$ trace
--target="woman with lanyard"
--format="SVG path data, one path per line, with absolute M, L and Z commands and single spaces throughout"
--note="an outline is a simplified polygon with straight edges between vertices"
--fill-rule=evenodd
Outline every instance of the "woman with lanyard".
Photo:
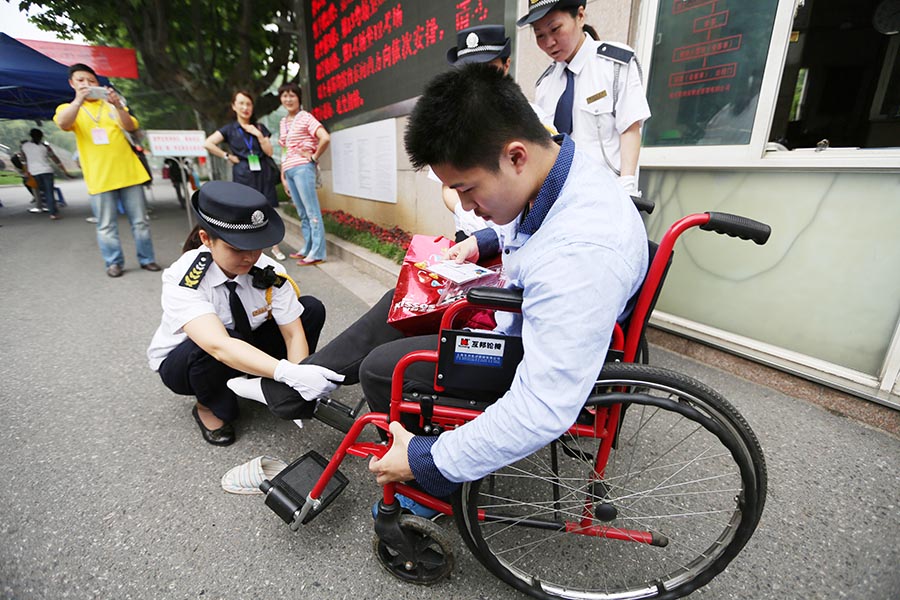
M 317 162 L 330 143 L 330 136 L 320 122 L 310 113 L 301 109 L 301 91 L 297 83 L 287 83 L 279 87 L 278 91 L 282 106 L 289 112 L 280 122 L 279 142 L 284 150 L 282 161 L 282 181 L 294 204 L 301 222 L 301 229 L 305 244 L 301 251 L 293 253 L 289 257 L 298 259 L 297 266 L 309 266 L 322 262 L 326 259 L 325 231 L 316 189 L 316 174 Z
M 270 164 L 273 149 L 269 130 L 260 123 L 253 123 L 254 99 L 247 90 L 239 90 L 233 94 L 231 108 L 235 115 L 235 121 L 224 126 L 209 136 L 203 144 L 207 151 L 228 161 L 233 165 L 232 176 L 233 181 L 253 188 L 262 193 L 273 207 L 279 206 L 275 188 L 276 182 Z M 277 243 L 271 247 L 271 254 L 278 260 L 286 260 Z M 225 151 L 218 147 L 224 140 L 228 145 L 231 151 Z
M 571 136 L 578 147 L 615 175 L 626 192 L 634 196 L 640 196 L 637 179 L 642 123 L 651 116 L 641 78 L 641 71 L 632 49 L 622 44 L 599 41 L 593 28 L 585 23 L 585 0 L 529 0 L 529 13 L 516 22 L 519 27 L 531 24 L 538 46 L 554 61 L 536 82 L 536 102 L 543 110 L 555 115 L 554 122 L 556 129 Z

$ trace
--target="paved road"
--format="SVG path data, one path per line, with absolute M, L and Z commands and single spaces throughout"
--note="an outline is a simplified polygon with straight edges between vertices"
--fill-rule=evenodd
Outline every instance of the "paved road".
M 424 589 L 401 583 L 382 571 L 372 554 L 371 504 L 379 492 L 361 460 L 350 457 L 343 468 L 352 484 L 324 514 L 295 534 L 256 498 L 222 493 L 218 479 L 231 467 L 264 453 L 290 460 L 313 448 L 328 456 L 341 438 L 337 432 L 314 420 L 302 431 L 253 404 L 244 405 L 236 444 L 222 449 L 204 444 L 190 416 L 191 400 L 171 394 L 147 367 L 143 352 L 159 320 L 159 275 L 137 270 L 130 233 L 123 232 L 127 271 L 121 279 L 107 278 L 97 249 L 82 181 L 61 183 L 70 205 L 58 223 L 30 213 L 22 187 L 0 187 L 0 276 L 0 301 L 5 317 L 0 328 L 0 568 L 0 598 L 205 599 L 283 598 L 500 599 L 521 598 L 486 572 L 457 540 L 457 567 L 450 582 Z M 724 372 L 657 349 L 653 362 L 692 374 L 722 392 L 743 412 L 761 439 L 769 463 L 770 493 L 761 526 L 742 555 L 721 576 L 693 596 L 712 599 L 896 599 L 900 583 L 900 440 Z M 367 305 L 328 274 L 348 271 L 289 267 L 303 289 L 321 297 L 330 311 L 324 338 L 330 338 L 363 311 Z M 167 181 L 153 188 L 153 235 L 160 264 L 174 262 L 186 232 L 186 220 Z M 356 397 L 358 389 L 341 390 L 346 399 Z

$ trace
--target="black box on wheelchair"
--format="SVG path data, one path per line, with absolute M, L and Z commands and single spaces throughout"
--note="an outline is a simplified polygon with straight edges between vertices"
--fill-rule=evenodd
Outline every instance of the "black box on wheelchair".
M 500 395 L 509 389 L 517 368 L 523 357 L 523 347 L 521 338 L 480 331 L 454 330 L 443 330 L 440 335 L 438 363 L 435 382 L 440 386 L 457 390 L 475 390 L 481 392 L 493 392 Z

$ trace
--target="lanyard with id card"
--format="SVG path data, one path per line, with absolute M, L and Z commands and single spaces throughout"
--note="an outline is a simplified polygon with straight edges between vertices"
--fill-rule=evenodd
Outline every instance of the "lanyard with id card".
M 95 145 L 109 145 L 110 143 L 108 132 L 105 128 L 99 126 L 104 106 L 102 105 L 96 118 L 83 104 L 81 107 L 85 112 L 97 126 L 91 129 L 91 134 L 92 140 Z
M 250 171 L 259 172 L 261 169 L 260 157 L 254 151 L 252 142 L 253 136 L 247 133 L 245 138 L 245 132 L 243 129 L 239 129 L 242 138 L 247 146 L 249 153 L 247 158 Z

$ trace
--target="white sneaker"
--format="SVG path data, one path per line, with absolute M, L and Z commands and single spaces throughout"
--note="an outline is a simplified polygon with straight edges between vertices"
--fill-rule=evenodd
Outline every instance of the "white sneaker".
M 33 207 L 29 209 L 29 212 L 34 213 L 38 213 L 42 212 L 41 208 Z
M 280 261 L 285 261 L 286 257 L 283 253 L 277 250 L 274 249 L 273 248 L 271 252 L 274 258 Z
M 98 221 L 99 220 L 95 217 L 87 217 L 85 220 L 90 223 L 97 223 Z

